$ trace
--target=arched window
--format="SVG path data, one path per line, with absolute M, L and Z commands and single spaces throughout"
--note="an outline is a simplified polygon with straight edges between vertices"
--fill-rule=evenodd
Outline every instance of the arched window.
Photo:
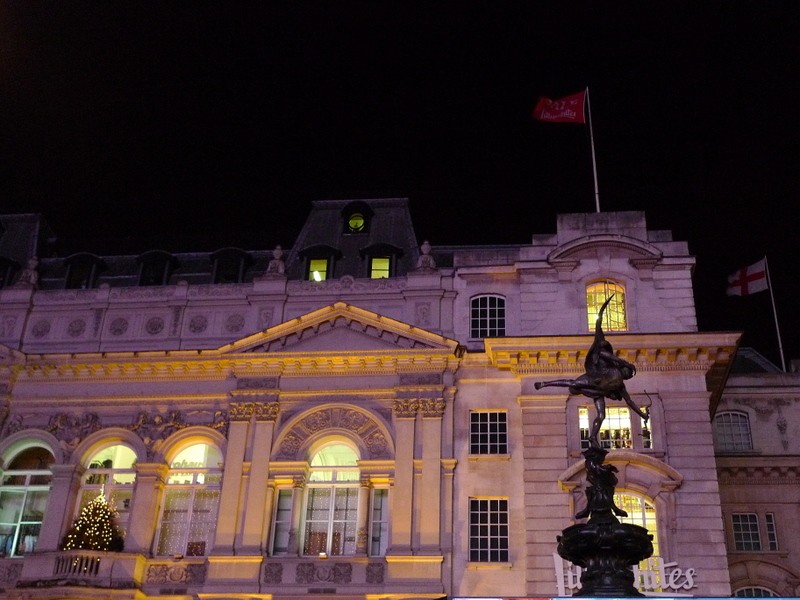
M 506 324 L 506 302 L 504 297 L 497 295 L 481 295 L 472 298 L 470 302 L 470 338 L 479 338 L 500 337 L 505 336 Z
M 364 234 L 369 232 L 372 219 L 374 213 L 370 206 L 366 203 L 362 201 L 356 201 L 348 204 L 341 212 L 343 221 L 343 232 L 346 234 Z
M 720 452 L 734 452 L 751 451 L 753 448 L 749 419 L 747 413 L 736 411 L 718 413 L 714 419 L 714 437 L 716 450 Z
M 610 280 L 602 280 L 589 283 L 586 288 L 588 327 L 590 331 L 594 330 L 600 309 L 607 299 L 613 294 L 613 298 L 604 312 L 602 326 L 605 331 L 626 331 L 628 328 L 626 314 L 625 289 L 621 284 Z
M 103 449 L 91 456 L 88 462 L 88 467 L 82 478 L 78 505 L 75 512 L 76 518 L 85 506 L 100 494 L 104 495 L 109 504 L 118 512 L 118 524 L 122 530 L 126 532 L 134 485 L 136 477 L 134 467 L 136 456 L 133 450 L 124 445 L 118 444 Z
M 733 594 L 734 597 L 753 598 L 775 597 L 779 597 L 778 594 L 766 588 L 759 586 L 751 586 L 737 589 Z
M 76 253 L 64 259 L 64 264 L 67 268 L 65 278 L 65 289 L 90 289 L 96 286 L 99 273 L 106 268 L 106 264 L 100 257 L 90 253 Z
M 358 456 L 353 449 L 343 443 L 333 443 L 320 449 L 310 460 L 311 469 L 307 491 L 303 541 L 303 555 L 351 555 L 356 553 L 358 495 L 360 474 L 357 465 Z
M 172 461 L 169 470 L 157 535 L 156 554 L 160 556 L 204 556 L 211 550 L 216 526 L 222 476 L 221 464 L 222 458 L 220 451 L 214 446 L 199 442 L 180 451 Z
M 34 551 L 44 517 L 52 475 L 49 467 L 54 461 L 54 457 L 47 449 L 40 447 L 31 447 L 18 454 L 2 472 L 2 485 L 0 485 L 0 556 L 19 556 Z
M 634 524 L 646 528 L 653 537 L 652 541 L 653 545 L 653 557 L 659 557 L 659 545 L 656 516 L 656 512 L 654 506 L 647 500 L 641 496 L 628 493 L 618 493 L 613 497 L 617 506 L 628 513 L 628 517 L 619 517 L 620 522 Z

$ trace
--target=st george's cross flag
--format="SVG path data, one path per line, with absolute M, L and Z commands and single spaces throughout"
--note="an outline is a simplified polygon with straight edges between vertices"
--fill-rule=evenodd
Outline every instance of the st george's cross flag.
M 585 108 L 586 89 L 580 92 L 563 98 L 554 100 L 544 97 L 540 98 L 533 112 L 533 118 L 540 121 L 547 122 L 561 122 L 586 123 L 584 106 Z
M 728 282 L 727 295 L 731 296 L 735 295 L 742 296 L 753 294 L 768 289 L 768 285 L 766 267 L 766 258 L 761 260 L 749 266 L 740 269 L 728 277 Z

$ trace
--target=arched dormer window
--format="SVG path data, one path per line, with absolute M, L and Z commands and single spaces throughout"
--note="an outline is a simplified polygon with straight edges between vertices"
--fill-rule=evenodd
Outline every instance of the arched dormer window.
M 397 260 L 403 256 L 403 249 L 389 244 L 375 244 L 364 248 L 359 251 L 361 258 L 366 260 L 367 270 L 367 276 L 372 279 L 387 278 L 396 276 L 397 272 Z
M 136 478 L 134 466 L 136 459 L 136 454 L 128 446 L 117 444 L 105 448 L 97 452 L 88 459 L 88 467 L 84 473 L 82 479 L 79 500 L 76 507 L 75 518 L 79 516 L 84 507 L 100 494 L 104 495 L 109 504 L 114 507 L 118 514 L 118 525 L 126 532 L 130 507 L 133 496 L 133 490 Z
M 374 213 L 368 204 L 362 201 L 350 202 L 342 211 L 343 225 L 343 232 L 346 234 L 359 234 L 368 233 L 370 228 L 372 218 Z
M 470 338 L 477 338 L 501 337 L 505 336 L 506 326 L 506 301 L 504 297 L 497 295 L 481 295 L 472 298 L 470 302 Z
M 99 273 L 106 268 L 106 264 L 100 257 L 90 253 L 77 253 L 65 258 L 64 263 L 67 268 L 65 278 L 65 289 L 90 289 L 95 287 Z
M 0 257 L 0 289 L 7 287 L 13 282 L 13 279 L 19 270 L 20 264 L 15 261 L 5 257 Z
M 752 451 L 753 447 L 749 417 L 747 413 L 736 411 L 720 412 L 715 417 L 713 422 L 714 426 L 714 440 L 717 452 L 745 452 Z
M 334 277 L 335 261 L 341 257 L 341 253 L 338 249 L 325 245 L 317 245 L 303 249 L 299 252 L 299 256 L 305 260 L 305 279 L 309 281 L 323 281 Z
M 45 448 L 34 446 L 24 450 L 14 457 L 2 472 L 2 483 L 0 487 L 0 554 L 7 556 L 19 556 L 33 552 L 38 539 L 48 499 L 52 475 L 49 467 L 54 461 L 53 455 Z
M 252 255 L 238 248 L 224 248 L 211 253 L 212 267 L 212 282 L 216 284 L 227 283 L 242 283 L 247 270 L 253 263 Z
M 178 265 L 177 259 L 171 254 L 167 252 L 159 250 L 151 250 L 140 255 L 135 259 L 139 265 L 139 273 L 138 286 L 159 286 L 166 285 L 169 281 L 171 274 Z
M 156 556 L 203 556 L 210 552 L 216 527 L 222 476 L 221 464 L 222 456 L 218 448 L 207 443 L 197 443 L 185 448 L 177 454 L 170 464 L 156 539 Z
M 625 287 L 621 284 L 611 280 L 597 280 L 589 283 L 586 287 L 588 326 L 589 331 L 594 331 L 599 311 L 607 299 L 613 294 L 613 298 L 604 312 L 602 326 L 604 331 L 627 331 L 626 300 Z

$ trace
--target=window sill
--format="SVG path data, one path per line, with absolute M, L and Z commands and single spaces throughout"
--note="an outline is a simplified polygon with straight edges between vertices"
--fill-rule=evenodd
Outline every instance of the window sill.
M 510 461 L 512 455 L 508 454 L 471 454 L 468 458 L 468 462 L 499 461 Z
M 506 569 L 510 570 L 513 566 L 513 563 L 509 562 L 467 562 L 467 570 L 499 569 Z
M 744 551 L 738 550 L 732 550 L 730 554 L 738 556 L 748 556 L 759 557 L 770 556 L 784 558 L 788 558 L 789 554 L 789 550 L 758 550 L 760 551 L 752 550 L 748 550 Z

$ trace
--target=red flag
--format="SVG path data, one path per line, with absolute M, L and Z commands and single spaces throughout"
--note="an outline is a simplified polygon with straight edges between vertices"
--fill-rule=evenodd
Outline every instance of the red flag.
M 734 295 L 743 296 L 756 293 L 768 289 L 766 270 L 766 263 L 765 258 L 749 266 L 742 268 L 728 277 L 729 284 L 727 290 L 727 295 L 731 296 Z
M 586 90 L 576 94 L 555 100 L 543 97 L 538 102 L 533 112 L 533 118 L 545 122 L 562 122 L 585 123 L 585 110 L 584 112 Z

